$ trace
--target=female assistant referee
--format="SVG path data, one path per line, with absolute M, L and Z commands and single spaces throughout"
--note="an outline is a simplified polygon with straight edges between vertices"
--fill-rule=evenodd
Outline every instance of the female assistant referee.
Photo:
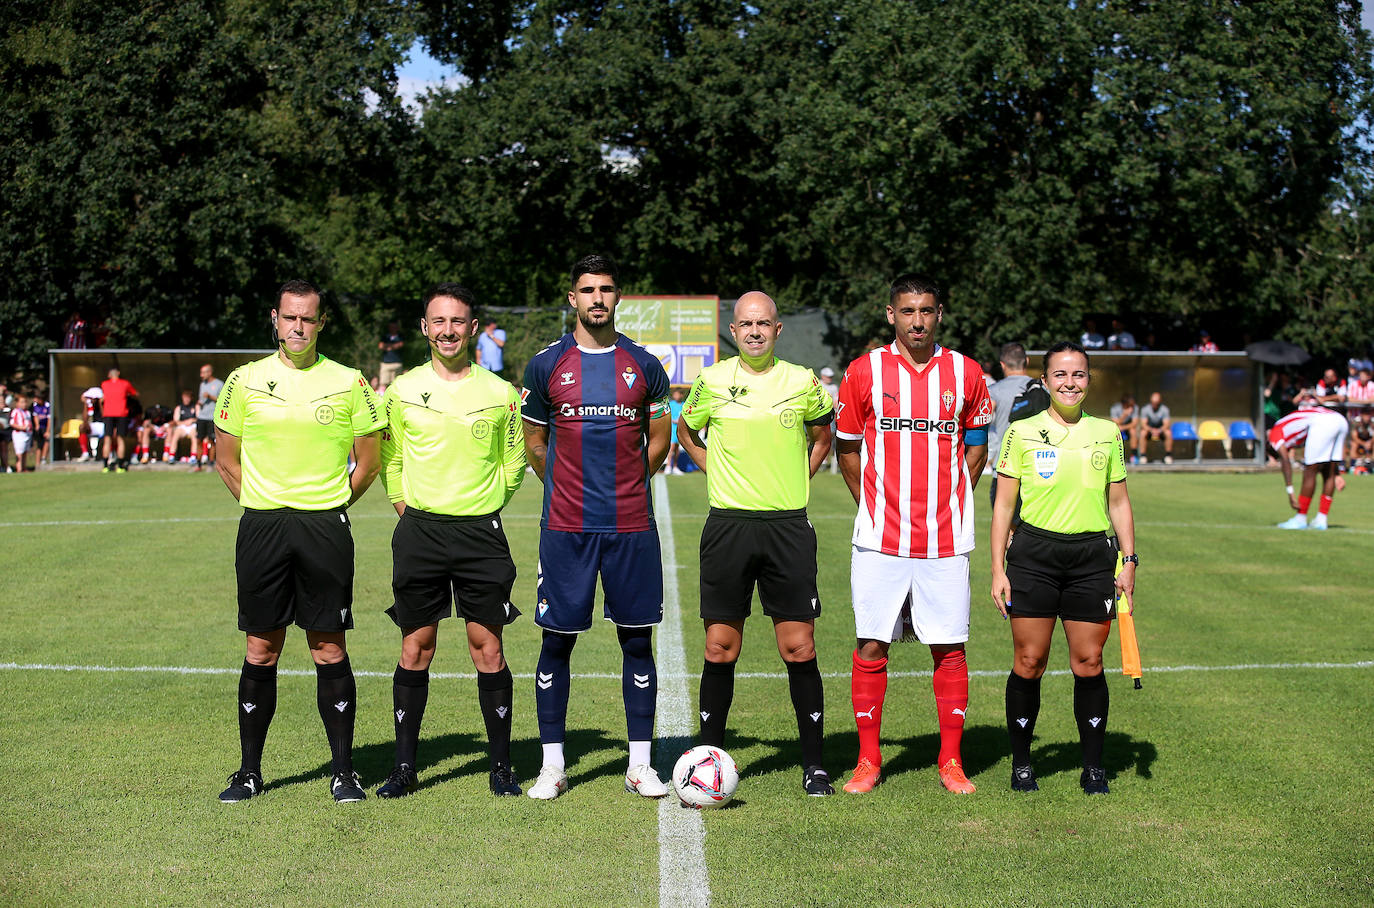
M 1113 422 L 1084 414 L 1083 405 L 1090 381 L 1088 354 L 1077 344 L 1061 341 L 1045 354 L 1043 380 L 1052 400 L 1049 409 L 1008 425 L 997 464 L 999 480 L 991 528 L 992 596 L 995 606 L 1011 621 L 1014 655 L 1006 690 L 1006 712 L 1013 762 L 1011 786 L 1014 791 L 1038 791 L 1029 749 L 1040 704 L 1040 680 L 1046 668 L 1056 617 L 1063 622 L 1074 680 L 1074 711 L 1079 731 L 1083 765 L 1080 783 L 1086 794 L 1108 793 L 1102 759 L 1108 712 L 1108 692 L 1101 656 L 1120 593 L 1130 607 L 1138 561 L 1121 434 Z M 1019 494 L 1022 520 L 1011 543 L 1012 515 Z M 1119 547 L 1124 565 L 1114 577 Z

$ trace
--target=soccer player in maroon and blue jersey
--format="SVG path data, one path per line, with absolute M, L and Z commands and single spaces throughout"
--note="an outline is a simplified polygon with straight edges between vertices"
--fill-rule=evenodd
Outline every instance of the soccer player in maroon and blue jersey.
M 622 684 L 629 739 L 629 762 L 625 788 L 646 797 L 663 797 L 668 791 L 650 765 L 657 682 L 652 649 L 652 628 L 662 620 L 663 587 L 660 548 L 653 515 L 649 481 L 663 463 L 670 442 L 669 381 L 659 359 L 615 330 L 613 313 L 619 301 L 616 266 L 609 258 L 592 254 L 573 265 L 568 301 L 577 314 L 575 329 L 532 358 L 524 374 L 523 413 L 528 462 L 544 484 L 535 621 L 544 631 L 536 678 L 536 702 L 544 766 L 527 794 L 535 799 L 552 800 L 568 788 L 563 749 L 570 684 L 570 656 L 578 635 L 590 628 L 598 572 L 605 596 L 604 617 L 615 623 L 623 655 Z

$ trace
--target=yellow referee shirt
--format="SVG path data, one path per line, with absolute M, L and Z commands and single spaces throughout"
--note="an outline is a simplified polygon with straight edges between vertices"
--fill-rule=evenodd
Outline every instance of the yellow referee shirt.
M 244 365 L 230 373 L 216 403 L 215 427 L 240 439 L 241 480 L 240 505 L 254 509 L 326 510 L 347 505 L 351 494 L 347 465 L 355 437 L 371 434 L 386 425 L 377 397 L 359 372 L 321 356 L 307 369 L 289 368 L 275 354 Z
M 1020 481 L 1021 518 L 1032 526 L 1054 533 L 1073 534 L 1110 530 L 1111 526 L 1106 494 L 1107 484 L 1127 479 L 1121 433 L 1114 422 L 1083 414 L 1077 423 L 1067 427 L 1054 420 L 1046 410 L 1022 420 L 1011 422 L 1005 432 L 996 472 Z
M 759 376 L 746 370 L 736 356 L 702 370 L 685 401 L 680 419 L 696 431 L 709 424 L 706 441 L 708 499 L 711 507 L 755 511 L 797 510 L 806 507 L 809 497 L 808 425 L 830 423 L 833 409 L 831 398 L 808 368 L 775 359 L 771 370 Z
M 520 416 L 520 398 L 512 385 L 475 363 L 465 378 L 449 382 L 436 375 L 431 362 L 398 377 L 388 388 L 383 401 L 388 426 L 381 443 L 381 477 L 390 500 L 431 513 L 454 516 L 477 516 L 495 512 L 504 507 L 524 480 L 526 455 Z

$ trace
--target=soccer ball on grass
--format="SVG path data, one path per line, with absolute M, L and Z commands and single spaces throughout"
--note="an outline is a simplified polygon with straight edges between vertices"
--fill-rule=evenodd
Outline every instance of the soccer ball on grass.
M 733 798 L 739 779 L 737 768 L 733 758 L 720 748 L 700 744 L 685 752 L 677 761 L 672 772 L 672 784 L 680 800 L 686 806 L 699 809 L 710 809 L 722 807 Z

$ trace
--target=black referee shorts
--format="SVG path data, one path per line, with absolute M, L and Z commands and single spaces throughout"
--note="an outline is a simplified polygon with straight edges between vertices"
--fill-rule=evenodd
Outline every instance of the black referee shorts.
M 488 515 L 459 517 L 439 515 L 408 507 L 395 527 L 392 540 L 394 605 L 385 612 L 402 630 L 434 624 L 452 614 L 455 599 L 460 617 L 489 626 L 502 626 L 513 622 L 521 612 L 510 602 L 516 571 L 498 513 Z
M 742 621 L 750 615 L 754 587 L 757 582 L 760 602 L 765 616 L 782 620 L 811 620 L 821 615 L 817 585 L 817 539 L 804 509 L 787 511 L 746 511 L 711 508 L 702 532 L 700 544 L 700 605 L 702 619 L 717 621 Z
M 245 509 L 238 527 L 235 564 L 238 583 L 238 626 L 241 631 L 256 633 L 274 631 L 294 623 L 305 630 L 327 632 L 345 631 L 354 627 L 351 612 L 354 570 L 354 546 L 347 514 L 342 508 L 324 511 L 305 511 L 290 509 L 262 510 Z
M 1011 600 L 1007 610 L 1012 617 L 1057 617 L 1061 619 L 1100 622 L 1116 617 L 1115 571 L 1117 548 L 1116 539 L 1101 532 L 1068 535 L 1055 533 L 1022 523 L 1015 533 L 1006 555 L 1006 572 L 1011 585 Z

